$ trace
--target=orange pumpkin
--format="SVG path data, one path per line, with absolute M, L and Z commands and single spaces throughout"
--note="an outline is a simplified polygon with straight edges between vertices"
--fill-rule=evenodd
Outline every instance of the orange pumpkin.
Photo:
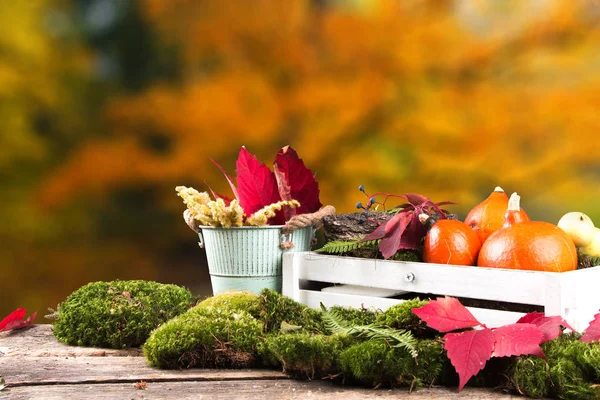
M 430 263 L 448 264 L 459 265 L 475 265 L 481 244 L 477 234 L 469 226 L 462 222 L 457 220 L 453 220 L 443 219 L 436 222 L 430 229 L 425 238 L 423 253 L 423 261 Z
M 484 267 L 560 272 L 575 270 L 577 266 L 577 251 L 572 239 L 561 229 L 555 225 L 545 222 L 524 221 L 520 214 L 519 197 L 515 192 L 511 197 L 506 215 L 506 222 L 504 227 L 491 234 L 483 244 L 480 251 L 477 264 Z
M 473 208 L 468 214 L 464 222 L 472 228 L 477 234 L 483 244 L 489 236 L 494 232 L 503 227 L 505 215 L 508 205 L 508 197 L 501 187 L 496 187 L 494 191 L 483 201 Z M 520 208 L 523 219 L 530 220 L 527 214 Z

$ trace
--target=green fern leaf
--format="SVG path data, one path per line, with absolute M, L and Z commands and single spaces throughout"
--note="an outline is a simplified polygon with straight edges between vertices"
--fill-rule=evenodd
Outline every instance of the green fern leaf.
M 375 324 L 350 326 L 342 317 L 339 313 L 334 310 L 323 311 L 322 318 L 327 329 L 333 334 L 345 334 L 375 340 L 384 340 L 392 346 L 406 349 L 414 359 L 418 356 L 417 347 L 417 340 L 410 331 L 399 329 L 395 329 L 377 325 Z
M 339 254 L 346 253 L 359 248 L 365 247 L 369 247 L 376 248 L 380 240 L 360 241 L 363 239 L 355 239 L 357 240 L 345 241 L 331 241 L 326 244 L 321 248 L 314 251 L 331 254 Z

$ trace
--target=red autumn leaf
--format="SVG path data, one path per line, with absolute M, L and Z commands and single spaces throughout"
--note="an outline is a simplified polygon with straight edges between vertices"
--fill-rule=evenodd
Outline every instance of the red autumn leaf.
M 266 206 L 277 202 L 281 200 L 278 190 L 274 173 L 264 164 L 260 163 L 255 156 L 251 154 L 242 146 L 236 164 L 236 168 L 238 188 L 237 189 L 240 204 L 247 216 L 251 216 L 255 212 Z M 269 220 L 270 224 L 277 225 L 285 223 L 284 214 L 281 212 Z
M 440 332 L 448 332 L 454 330 L 468 328 L 477 326 L 481 324 L 471 313 L 468 309 L 461 304 L 456 298 L 446 296 L 446 297 L 430 301 L 424 306 L 420 308 L 416 308 L 412 310 L 417 316 L 426 322 L 428 326 Z
M 35 319 L 37 313 L 35 312 L 29 317 L 25 320 L 23 320 L 26 314 L 26 309 L 20 308 L 10 314 L 0 322 L 0 332 L 23 328 L 30 325 Z
M 236 199 L 240 202 L 238 191 L 231 178 L 227 173 L 223 167 L 214 160 L 211 157 L 211 160 L 220 170 L 224 175 L 228 182 L 231 188 L 235 198 Z M 213 197 L 215 195 L 214 191 L 213 193 Z
M 562 334 L 561 326 L 570 329 L 571 331 L 575 331 L 562 317 L 558 316 L 546 317 L 543 312 L 530 312 L 519 319 L 516 323 L 528 323 L 536 325 L 541 330 L 544 335 L 543 343 L 554 339 Z
M 589 343 L 600 340 L 600 312 L 594 316 L 594 320 L 590 322 L 589 326 L 587 328 L 584 332 L 580 340 L 586 343 Z
M 544 334 L 538 326 L 530 323 L 516 323 L 514 324 L 506 325 L 492 330 L 495 338 L 495 344 L 493 354 L 494 357 L 505 357 L 531 354 L 545 358 L 540 346 L 544 338 Z
M 274 165 L 274 172 L 278 187 L 279 194 L 282 200 L 289 200 L 294 199 L 300 202 L 300 207 L 294 209 L 288 207 L 290 217 L 296 214 L 313 213 L 320 209 L 322 205 L 319 199 L 319 188 L 314 175 L 312 171 L 306 167 L 304 163 L 290 146 L 285 146 L 277 154 Z
M 463 388 L 470 378 L 475 375 L 484 368 L 486 363 L 491 357 L 494 349 L 495 337 L 494 333 L 488 328 L 480 330 L 474 330 L 457 333 L 449 333 L 444 336 L 445 343 L 444 347 L 447 351 L 449 359 L 459 376 L 459 392 Z
M 401 242 L 398 249 L 419 249 L 422 244 L 422 239 L 427 235 L 427 231 L 424 225 L 419 221 L 418 216 L 419 212 L 415 211 L 410 214 L 410 222 L 408 226 L 403 233 Z
M 411 220 L 410 216 L 403 213 L 398 213 L 389 220 L 363 239 L 365 241 L 369 240 L 382 239 L 379 245 L 379 249 L 384 259 L 387 259 L 394 255 L 398 250 L 401 244 L 402 236 Z
M 404 198 L 412 205 L 416 207 L 417 207 L 430 200 L 428 198 L 419 194 L 411 193 L 405 193 Z

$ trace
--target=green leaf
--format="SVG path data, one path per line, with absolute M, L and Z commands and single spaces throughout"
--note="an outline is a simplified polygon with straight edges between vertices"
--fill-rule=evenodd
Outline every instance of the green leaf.
M 0 391 L 1 391 L 6 388 L 6 386 L 4 378 L 0 378 Z

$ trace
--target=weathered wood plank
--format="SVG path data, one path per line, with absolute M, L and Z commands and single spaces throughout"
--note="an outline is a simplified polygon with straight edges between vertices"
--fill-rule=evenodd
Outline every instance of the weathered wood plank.
M 51 325 L 47 324 L 39 324 L 20 330 L 0 333 L 0 357 L 7 356 L 51 357 L 54 356 L 70 357 L 81 356 L 97 357 L 108 356 L 142 356 L 142 349 L 124 349 L 120 350 L 70 346 L 62 344 L 55 339 L 51 330 Z
M 170 382 L 147 382 L 145 391 L 136 389 L 134 383 L 114 384 L 31 386 L 12 388 L 0 392 L 0 399 L 22 400 L 29 399 L 63 400 L 67 398 L 104 399 L 177 399 L 222 400 L 238 399 L 243 400 L 284 400 L 288 399 L 301 400 L 305 399 L 316 400 L 369 400 L 373 399 L 448 400 L 460 399 L 465 400 L 508 400 L 523 399 L 523 397 L 513 396 L 475 388 L 468 388 L 459 393 L 456 389 L 442 388 L 422 389 L 409 394 L 406 388 L 390 390 L 379 390 L 341 386 L 322 381 L 264 380 L 243 380 L 239 381 Z
M 0 359 L 0 373 L 5 379 L 7 385 L 12 386 L 47 384 L 133 382 L 141 380 L 153 381 L 228 380 L 253 379 L 289 379 L 281 371 L 269 370 L 234 370 L 212 369 L 162 370 L 150 367 L 146 363 L 145 359 L 141 357 L 5 357 Z

